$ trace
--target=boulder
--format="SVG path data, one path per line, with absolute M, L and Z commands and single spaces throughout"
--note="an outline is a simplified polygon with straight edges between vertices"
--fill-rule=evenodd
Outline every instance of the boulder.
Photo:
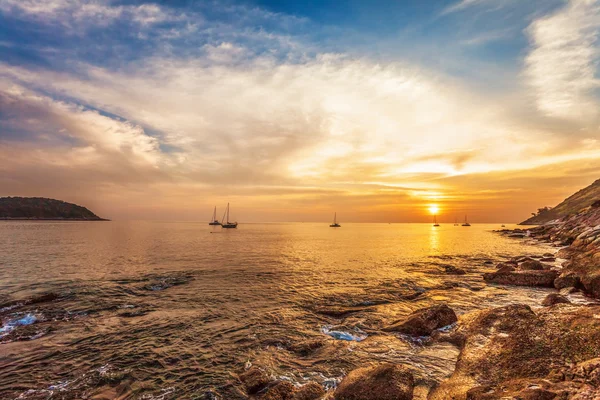
M 515 271 L 515 267 L 514 266 L 510 264 L 506 264 L 500 263 L 497 267 L 498 269 L 496 273 L 506 273 L 510 272 Z
M 335 391 L 333 396 L 334 400 L 413 400 L 414 379 L 412 373 L 408 368 L 398 365 L 386 363 L 373 366 L 361 368 L 352 371 L 344 378 Z
M 552 293 L 548 295 L 547 295 L 545 299 L 543 300 L 542 305 L 545 306 L 551 306 L 555 304 L 563 303 L 567 304 L 570 303 L 570 300 L 564 296 L 560 294 L 556 293 Z
M 270 387 L 265 395 L 260 398 L 266 400 L 292 400 L 296 390 L 295 386 L 291 382 L 287 381 L 278 381 Z
M 600 271 L 595 271 L 587 274 L 583 276 L 581 280 L 584 287 L 587 292 L 591 295 L 596 298 L 600 298 Z
M 297 389 L 292 398 L 292 400 L 317 400 L 323 397 L 326 393 L 323 387 L 319 384 L 315 382 L 310 382 Z
M 553 257 L 544 257 L 539 260 L 542 262 L 554 262 L 557 260 Z
M 243 373 L 239 375 L 239 379 L 245 387 L 248 394 L 255 394 L 264 389 L 268 387 L 273 381 L 267 373 L 261 369 L 255 366 L 253 366 Z
M 534 270 L 541 270 L 545 269 L 543 264 L 539 261 L 535 260 L 529 260 L 522 262 L 519 266 L 520 269 L 525 271 Z
M 450 325 L 457 322 L 457 317 L 454 311 L 445 304 L 442 304 L 418 310 L 409 315 L 406 319 L 396 322 L 390 326 L 383 329 L 384 331 L 393 332 L 399 332 L 405 334 L 416 336 L 427 336 L 437 329 Z
M 581 282 L 579 277 L 576 273 L 572 272 L 566 272 L 557 277 L 554 282 L 554 287 L 559 290 L 565 288 L 572 287 L 576 288 L 581 286 Z
M 554 281 L 558 275 L 558 271 L 548 270 L 541 270 L 539 271 L 536 270 L 532 271 L 523 271 L 505 272 L 487 273 L 483 275 L 484 280 L 489 283 L 494 283 L 507 285 L 524 286 L 549 287 L 554 287 Z

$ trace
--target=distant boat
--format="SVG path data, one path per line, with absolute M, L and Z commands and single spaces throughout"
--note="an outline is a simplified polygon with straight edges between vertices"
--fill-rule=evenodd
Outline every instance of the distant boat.
M 230 229 L 231 228 L 237 228 L 238 223 L 236 222 L 230 222 L 229 219 L 229 215 L 230 207 L 228 202 L 227 207 L 225 213 L 222 219 L 222 221 L 227 221 L 223 223 L 221 223 L 222 228 Z
M 433 226 L 435 227 L 439 227 L 440 225 L 437 221 L 435 214 L 434 216 L 434 222 Z
M 330 225 L 330 227 L 336 228 L 341 227 L 341 225 L 337 223 L 337 213 L 334 213 L 334 219 L 333 224 Z
M 216 215 L 216 206 L 215 206 L 212 218 L 210 222 L 209 221 L 209 225 L 221 225 L 221 223 L 217 220 Z
M 467 217 L 465 214 L 465 219 L 463 224 L 461 225 L 464 226 L 471 226 L 467 219 Z
M 457 219 L 456 217 L 455 220 L 454 226 L 459 226 Z

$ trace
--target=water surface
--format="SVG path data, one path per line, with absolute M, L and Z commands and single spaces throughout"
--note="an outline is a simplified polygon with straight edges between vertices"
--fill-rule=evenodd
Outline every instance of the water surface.
M 458 351 L 451 344 L 429 346 L 379 329 L 419 308 L 444 301 L 460 313 L 484 307 L 514 303 L 538 304 L 547 292 L 539 289 L 487 286 L 480 275 L 494 267 L 488 262 L 517 255 L 546 253 L 549 248 L 492 234 L 500 225 L 442 226 L 435 228 L 428 224 L 346 224 L 335 230 L 324 224 L 300 223 L 278 224 L 241 224 L 237 230 L 223 230 L 198 223 L 118 222 L 0 222 L 0 371 L 0 398 L 79 398 L 104 388 L 116 387 L 135 398 L 193 398 L 211 389 L 225 398 L 235 398 L 237 389 L 234 374 L 251 364 L 259 364 L 278 376 L 299 384 L 313 379 L 331 388 L 348 371 L 369 362 L 384 360 L 415 367 L 420 385 L 432 385 L 451 373 Z M 444 272 L 446 264 L 466 269 L 467 275 L 449 275 Z

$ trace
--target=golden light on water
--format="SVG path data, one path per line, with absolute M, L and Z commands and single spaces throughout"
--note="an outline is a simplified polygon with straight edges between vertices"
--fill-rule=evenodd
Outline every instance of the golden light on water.
M 438 205 L 436 204 L 431 204 L 428 209 L 431 215 L 437 215 L 439 213 L 440 209 Z

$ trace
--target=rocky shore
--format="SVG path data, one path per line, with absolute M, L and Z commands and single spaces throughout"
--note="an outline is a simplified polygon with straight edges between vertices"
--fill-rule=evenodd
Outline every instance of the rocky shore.
M 556 254 L 547 253 L 542 257 L 521 256 L 499 262 L 493 272 L 485 273 L 482 278 L 488 284 L 555 288 L 538 307 L 516 304 L 468 313 L 457 317 L 454 311 L 444 304 L 417 310 L 404 319 L 385 327 L 383 331 L 427 339 L 426 344 L 445 342 L 451 343 L 460 349 L 455 371 L 437 387 L 418 392 L 413 372 L 410 367 L 385 363 L 376 363 L 353 370 L 331 391 L 314 382 L 298 387 L 287 381 L 279 381 L 262 368 L 253 366 L 239 374 L 235 392 L 230 392 L 230 398 L 253 398 L 269 400 L 402 400 L 418 399 L 443 400 L 449 399 L 464 400 L 516 399 L 529 400 L 587 400 L 600 399 L 600 304 L 594 300 L 600 298 L 600 201 L 595 201 L 591 206 L 576 214 L 550 224 L 529 229 L 503 230 L 497 233 L 521 240 L 535 240 L 553 244 L 558 250 Z M 587 300 L 572 302 L 569 298 L 575 294 Z

